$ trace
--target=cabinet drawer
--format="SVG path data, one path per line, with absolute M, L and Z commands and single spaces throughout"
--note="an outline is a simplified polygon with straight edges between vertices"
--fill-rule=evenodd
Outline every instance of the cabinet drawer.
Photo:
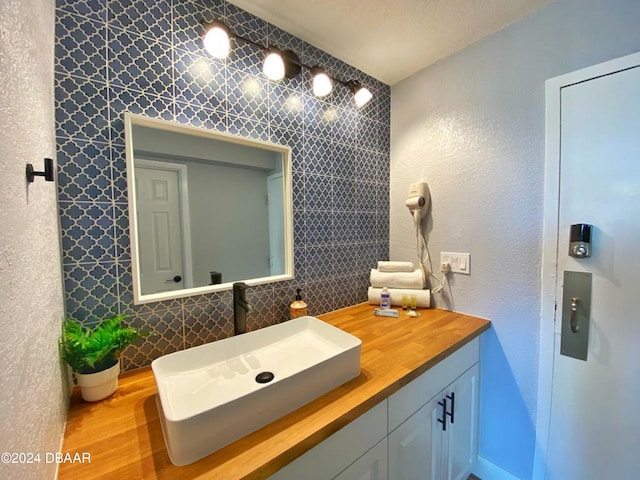
M 476 338 L 415 379 L 388 398 L 389 432 L 394 430 L 409 417 L 450 384 L 455 379 L 479 361 L 479 338 Z
M 384 400 L 370 410 L 329 437 L 270 477 L 270 480 L 325 480 L 329 478 L 333 478 L 354 462 L 354 460 L 362 455 L 387 436 L 387 400 Z

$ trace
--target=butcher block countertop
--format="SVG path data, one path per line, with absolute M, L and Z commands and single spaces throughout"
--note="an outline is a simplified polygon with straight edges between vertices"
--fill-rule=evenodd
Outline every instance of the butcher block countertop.
M 349 423 L 489 328 L 489 320 L 438 309 L 419 310 L 420 317 L 410 317 L 400 310 L 400 318 L 373 316 L 373 305 L 364 303 L 319 316 L 323 320 L 362 339 L 361 372 L 359 376 L 278 420 L 190 465 L 177 467 L 170 462 L 166 449 L 154 397 L 157 391 L 152 371 L 148 367 L 121 375 L 118 391 L 109 399 L 95 403 L 82 402 L 78 391 L 73 393 L 62 449 L 63 454 L 90 454 L 90 462 L 61 463 L 59 467 L 59 479 L 216 479 L 225 480 L 266 478 Z

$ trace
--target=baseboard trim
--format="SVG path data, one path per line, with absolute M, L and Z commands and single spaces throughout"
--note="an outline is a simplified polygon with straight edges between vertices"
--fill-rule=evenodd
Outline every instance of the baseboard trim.
M 522 480 L 518 477 L 517 477 L 503 469 L 494 463 L 481 456 L 478 456 L 476 466 L 473 473 L 482 480 Z

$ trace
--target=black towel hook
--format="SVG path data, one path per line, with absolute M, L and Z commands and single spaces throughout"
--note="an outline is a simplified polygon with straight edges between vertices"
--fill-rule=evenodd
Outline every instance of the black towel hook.
M 35 171 L 33 166 L 30 162 L 26 166 L 26 175 L 27 179 L 30 183 L 34 182 L 35 176 L 44 176 L 46 181 L 54 181 L 53 170 L 53 160 L 50 158 L 44 158 L 44 171 Z

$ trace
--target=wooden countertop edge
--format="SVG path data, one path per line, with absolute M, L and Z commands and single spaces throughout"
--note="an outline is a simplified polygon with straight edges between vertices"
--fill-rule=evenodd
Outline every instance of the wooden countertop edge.
M 476 324 L 469 332 L 418 365 L 413 364 L 409 367 L 396 366 L 387 374 L 389 383 L 385 385 L 386 380 L 369 381 L 375 372 L 367 370 L 375 366 L 363 364 L 359 376 L 272 423 L 191 465 L 176 468 L 168 462 L 166 451 L 158 453 L 157 439 L 149 440 L 148 451 L 144 451 L 139 442 L 141 468 L 144 478 L 160 478 L 183 479 L 205 478 L 244 479 L 263 479 L 274 473 L 327 438 L 451 354 L 490 328 L 490 321 L 479 318 L 438 309 L 431 309 L 427 311 L 442 317 L 439 321 L 454 320 L 462 317 L 477 320 Z M 123 373 L 120 378 L 121 385 L 114 402 L 114 409 L 128 401 L 125 397 L 138 398 L 133 405 L 143 409 L 144 418 L 136 417 L 135 431 L 145 426 L 148 431 L 156 420 L 146 407 L 157 392 L 150 366 L 130 372 Z M 319 316 L 322 320 L 348 331 L 343 324 L 358 319 L 358 311 L 370 306 L 361 304 Z M 108 401 L 102 405 L 77 402 L 78 393 L 74 392 L 73 407 L 70 411 L 68 422 L 85 420 L 85 416 L 110 405 Z M 74 470 L 71 466 L 61 465 L 60 478 L 75 478 L 82 470 Z M 63 451 L 74 451 L 70 447 L 66 433 Z M 163 447 L 164 439 L 160 438 Z

